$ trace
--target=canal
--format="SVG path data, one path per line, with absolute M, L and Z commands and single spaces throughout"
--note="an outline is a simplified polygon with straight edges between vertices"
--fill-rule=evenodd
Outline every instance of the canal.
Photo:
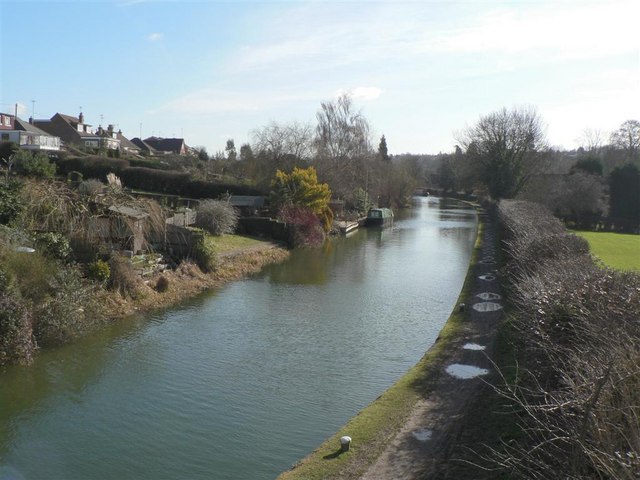
M 0 479 L 56 480 L 129 479 L 268 479 L 289 468 L 397 380 L 431 346 L 453 307 L 462 286 L 476 235 L 477 221 L 474 210 L 460 203 L 433 198 L 417 198 L 414 208 L 397 216 L 393 229 L 362 229 L 346 238 L 334 238 L 320 249 L 294 251 L 287 262 L 268 267 L 258 275 L 201 296 L 179 306 L 122 322 L 56 350 L 42 352 L 31 367 L 11 367 L 0 370 Z

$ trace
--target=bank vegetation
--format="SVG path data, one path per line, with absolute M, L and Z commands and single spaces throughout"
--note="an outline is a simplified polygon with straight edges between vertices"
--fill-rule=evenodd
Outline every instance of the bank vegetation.
M 540 205 L 519 201 L 501 201 L 499 210 L 507 262 L 505 268 L 508 297 L 513 308 L 510 323 L 518 363 L 516 379 L 497 387 L 512 409 L 522 434 L 495 450 L 491 460 L 496 470 L 508 473 L 509 478 L 636 479 L 640 474 L 640 284 L 640 274 L 613 270 L 595 261 L 585 240 L 568 232 L 562 223 Z

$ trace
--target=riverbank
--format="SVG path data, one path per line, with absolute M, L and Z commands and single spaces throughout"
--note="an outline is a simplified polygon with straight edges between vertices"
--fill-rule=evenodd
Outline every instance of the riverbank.
M 207 290 L 218 288 L 228 283 L 245 278 L 260 271 L 266 265 L 282 262 L 289 257 L 289 251 L 280 244 L 266 241 L 261 241 L 255 244 L 218 252 L 216 269 L 212 272 L 204 273 L 192 262 L 183 262 L 174 270 L 168 270 L 158 273 L 140 283 L 138 295 L 134 298 L 124 298 L 115 292 L 103 292 L 103 299 L 108 306 L 111 318 L 121 318 L 135 313 L 146 312 L 169 307 L 178 304 Z M 163 276 L 166 289 L 157 289 L 158 280 Z
M 470 391 L 461 391 L 468 387 L 475 388 L 482 383 L 480 379 L 465 382 L 465 387 L 460 386 L 458 380 L 444 372 L 447 366 L 470 355 L 477 356 L 482 353 L 462 349 L 463 344 L 470 341 L 483 342 L 490 349 L 491 335 L 495 335 L 495 325 L 487 332 L 481 331 L 488 326 L 469 321 L 472 309 L 461 310 L 456 307 L 441 331 L 436 342 L 416 365 L 371 404 L 360 412 L 336 433 L 290 470 L 277 477 L 282 480 L 384 478 L 409 478 L 425 468 L 425 449 L 431 448 L 433 453 L 444 445 L 456 411 L 462 408 Z M 469 303 L 480 288 L 486 288 L 485 281 L 478 279 L 479 271 L 488 272 L 495 267 L 481 256 L 493 248 L 494 238 L 487 233 L 486 217 L 482 215 L 477 237 L 465 282 L 457 303 Z M 353 441 L 350 452 L 340 453 L 340 438 L 343 434 L 350 436 Z M 451 391 L 451 397 L 443 398 L 444 391 Z M 494 324 L 498 321 L 499 314 L 492 315 Z

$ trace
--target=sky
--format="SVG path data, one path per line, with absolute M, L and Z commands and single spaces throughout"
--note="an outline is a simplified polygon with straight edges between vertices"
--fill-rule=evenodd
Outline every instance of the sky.
M 390 154 L 452 152 L 460 133 L 485 115 L 505 107 L 534 106 L 544 121 L 549 145 L 569 149 L 579 147 L 586 128 L 607 135 L 628 119 L 640 119 L 640 2 L 615 0 L 463 1 L 262 1 L 82 0 L 62 1 L 0 0 L 0 111 L 12 114 L 17 103 L 19 117 L 49 118 L 57 112 L 77 116 L 82 109 L 86 122 L 94 126 L 113 124 L 129 138 L 141 136 L 183 137 L 189 146 L 205 146 L 210 154 L 224 150 L 227 139 L 233 138 L 237 147 L 251 140 L 251 133 L 273 121 L 280 123 L 300 122 L 314 125 L 320 104 L 348 92 L 371 125 L 375 144 L 384 133 Z

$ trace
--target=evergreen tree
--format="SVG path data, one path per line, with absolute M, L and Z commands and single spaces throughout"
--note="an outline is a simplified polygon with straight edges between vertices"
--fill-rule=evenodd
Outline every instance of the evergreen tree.
M 390 159 L 389 155 L 388 154 L 388 150 L 385 136 L 383 134 L 382 136 L 379 145 L 378 150 L 380 158 L 384 161 L 389 161 Z
M 610 208 L 609 215 L 614 221 L 621 220 L 625 223 L 625 230 L 632 230 L 640 225 L 640 170 L 633 164 L 628 163 L 613 170 L 609 177 L 610 201 Z

